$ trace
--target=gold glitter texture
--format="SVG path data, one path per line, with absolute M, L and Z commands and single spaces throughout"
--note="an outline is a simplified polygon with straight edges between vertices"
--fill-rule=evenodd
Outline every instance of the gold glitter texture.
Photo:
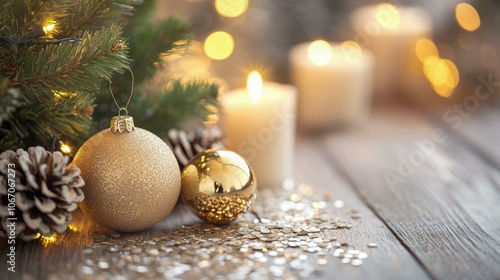
M 173 153 L 161 139 L 149 131 L 136 127 L 134 131 L 123 133 L 114 133 L 107 129 L 100 132 L 87 140 L 75 156 L 73 163 L 81 169 L 81 175 L 84 179 L 85 185 L 82 189 L 85 195 L 85 199 L 79 206 L 84 212 L 100 225 L 116 230 L 127 232 L 143 230 L 152 227 L 169 214 L 175 205 L 180 193 L 180 171 Z
M 249 164 L 240 155 L 228 150 L 213 150 L 209 149 L 195 156 L 188 164 L 183 171 L 182 178 L 181 196 L 184 202 L 194 214 L 206 222 L 214 224 L 226 224 L 231 222 L 246 213 L 251 206 L 256 196 L 256 189 L 257 185 L 254 174 Z

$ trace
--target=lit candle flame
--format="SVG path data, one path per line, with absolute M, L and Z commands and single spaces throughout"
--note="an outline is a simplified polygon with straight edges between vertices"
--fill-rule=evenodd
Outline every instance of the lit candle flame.
M 317 40 L 315 41 L 314 41 L 309 45 L 307 50 L 308 56 L 312 63 L 319 66 L 325 65 L 329 63 L 331 61 L 332 57 L 332 49 L 331 45 L 327 42 L 323 40 Z
M 259 103 L 261 99 L 263 82 L 260 73 L 257 71 L 253 71 L 248 75 L 247 82 L 247 89 L 249 93 L 250 99 L 253 103 Z

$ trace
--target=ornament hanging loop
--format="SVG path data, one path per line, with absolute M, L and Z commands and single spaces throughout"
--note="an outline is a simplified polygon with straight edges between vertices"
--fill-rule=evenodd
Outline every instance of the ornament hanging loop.
M 120 133 L 127 132 L 131 132 L 135 130 L 134 122 L 132 117 L 128 116 L 128 112 L 127 108 L 131 100 L 133 94 L 134 88 L 134 75 L 131 69 L 127 68 L 131 74 L 132 78 L 131 85 L 131 91 L 127 102 L 125 107 L 120 107 L 113 93 L 111 85 L 111 81 L 109 79 L 109 89 L 112 97 L 115 103 L 119 110 L 118 112 L 118 116 L 114 116 L 111 120 L 110 125 L 110 130 L 114 133 L 118 132 Z M 121 115 L 123 111 L 124 115 Z
M 119 107 L 118 115 L 121 119 L 122 118 L 128 117 L 128 110 L 124 107 L 120 108 Z M 125 111 L 125 115 L 123 117 L 121 113 L 123 111 L 124 111 Z
M 108 79 L 109 83 L 109 89 L 112 97 L 116 105 L 119 110 L 119 116 L 121 110 L 125 110 L 127 112 L 126 115 L 127 117 L 128 115 L 127 108 L 130 102 L 134 92 L 134 82 L 135 78 L 133 72 L 130 68 L 127 68 L 129 71 L 131 75 L 131 89 L 129 97 L 125 106 L 126 107 L 121 107 L 118 103 L 116 99 L 112 90 L 111 84 L 112 84 L 111 80 Z

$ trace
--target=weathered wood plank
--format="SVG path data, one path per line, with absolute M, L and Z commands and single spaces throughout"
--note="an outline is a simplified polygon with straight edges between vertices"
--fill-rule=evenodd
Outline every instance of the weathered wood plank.
M 490 106 L 477 111 L 465 112 L 467 113 L 466 117 L 459 118 L 459 116 L 455 114 L 453 119 L 446 119 L 439 115 L 435 118 L 437 122 L 441 122 L 448 129 L 449 133 L 465 139 L 469 144 L 475 148 L 475 151 L 487 160 L 495 164 L 497 168 L 500 168 L 500 108 Z
M 498 214 L 490 212 L 500 203 L 500 196 L 497 187 L 500 183 L 498 170 L 492 168 L 482 161 L 467 147 L 438 127 L 412 115 L 413 111 L 404 109 L 377 114 L 370 129 L 353 134 L 331 135 L 325 137 L 325 150 L 333 161 L 348 177 L 368 204 L 422 263 L 433 276 L 440 279 L 500 279 L 500 248 L 498 240 Z M 428 152 L 424 153 L 426 143 Z
M 319 148 L 322 144 L 316 139 L 301 139 L 297 145 L 294 176 L 297 182 L 309 184 L 317 192 L 322 192 L 331 197 L 331 201 L 340 200 L 345 203 L 345 207 L 337 210 L 339 215 L 353 210 L 360 214 L 361 218 L 352 220 L 352 229 L 345 231 L 337 231 L 331 232 L 341 240 L 346 241 L 353 247 L 368 253 L 369 257 L 361 267 L 353 268 L 341 263 L 340 259 L 329 264 L 324 273 L 339 279 L 425 279 L 429 278 L 428 274 L 384 224 L 363 202 L 347 182 L 340 176 L 335 171 L 325 155 Z M 367 244 L 373 242 L 378 244 L 378 248 L 368 248 Z M 332 279 L 328 277 L 324 279 Z
M 309 184 L 316 194 L 325 194 L 331 197 L 329 205 L 333 214 L 342 217 L 350 216 L 352 210 L 356 210 L 362 218 L 352 220 L 352 229 L 332 230 L 327 233 L 337 237 L 339 241 L 348 242 L 351 248 L 367 252 L 369 256 L 360 267 L 342 264 L 341 260 L 330 255 L 328 263 L 323 270 L 311 275 L 312 279 L 331 279 L 332 274 L 339 278 L 353 279 L 378 279 L 382 278 L 391 279 L 429 279 L 428 275 L 383 223 L 359 199 L 353 190 L 334 172 L 324 156 L 318 148 L 318 141 L 301 141 L 298 146 L 297 155 L 297 180 Z M 52 242 L 20 242 L 17 247 L 17 266 L 15 274 L 2 274 L 2 279 L 29 279 L 38 278 L 43 279 L 61 276 L 61 271 L 76 271 L 82 264 L 81 252 L 87 245 L 91 243 L 96 235 L 113 232 L 92 223 L 82 212 L 76 212 L 71 231 L 60 235 Z M 160 224 L 151 230 L 130 236 L 140 235 L 144 237 L 178 227 L 183 224 L 195 222 L 194 217 L 180 208 Z M 3 262 L 6 254 L 6 248 L 2 247 L 0 251 L 1 268 L 3 273 L 5 267 Z M 332 208 L 333 200 L 343 200 L 346 206 L 342 208 Z M 369 242 L 377 243 L 379 248 L 367 248 Z M 91 256 L 96 260 L 103 256 Z
M 37 240 L 30 242 L 24 242 L 17 239 L 16 250 L 16 273 L 7 272 L 7 254 L 8 247 L 5 239 L 0 239 L 0 279 L 46 279 L 54 276 L 56 280 L 61 276 L 60 271 L 76 271 L 81 264 L 79 257 L 82 251 L 88 244 L 92 243 L 96 235 L 113 233 L 113 231 L 100 226 L 92 221 L 80 211 L 76 210 L 73 215 L 74 217 L 70 225 L 70 229 L 62 234 L 57 235 L 54 239 Z M 200 221 L 195 217 L 187 212 L 181 204 L 176 206 L 171 214 L 150 230 L 138 234 L 146 236 L 159 232 L 174 229 L 186 224 L 190 224 Z

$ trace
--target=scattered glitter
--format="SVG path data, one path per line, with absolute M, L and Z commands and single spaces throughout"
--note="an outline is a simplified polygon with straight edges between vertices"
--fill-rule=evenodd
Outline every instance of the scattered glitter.
M 360 252 L 357 256 L 358 259 L 366 259 L 368 257 L 367 253 L 364 252 Z
M 318 265 L 326 265 L 328 263 L 327 259 L 321 258 L 322 259 L 318 259 L 317 262 Z
M 363 260 L 359 259 L 353 259 L 351 262 L 352 265 L 355 266 L 359 266 L 363 264 Z
M 99 261 L 101 262 L 98 262 L 98 267 L 102 269 L 106 269 L 109 268 L 109 263 L 103 261 Z
M 294 279 L 298 277 L 313 277 L 321 273 L 329 262 L 336 261 L 354 266 L 362 265 L 368 254 L 354 248 L 346 241 L 342 239 L 351 227 L 349 220 L 360 213 L 353 211 L 337 211 L 333 208 L 344 208 L 344 202 L 340 200 L 333 200 L 327 195 L 314 193 L 313 188 L 307 185 L 301 185 L 296 188 L 293 184 L 286 183 L 278 196 L 261 190 L 251 210 L 258 214 L 258 219 L 253 213 L 248 213 L 229 225 L 219 226 L 202 223 L 186 225 L 170 231 L 162 230 L 134 233 L 95 233 L 90 236 L 91 242 L 86 248 L 82 248 L 77 256 L 80 263 L 77 268 L 76 278 L 120 278 L 123 274 L 130 278 L 155 278 L 216 279 L 223 275 L 227 278 L 236 279 L 264 279 L 275 278 Z M 376 243 L 369 243 L 367 247 L 376 247 Z M 63 271 L 59 277 L 64 278 Z
M 341 200 L 336 200 L 333 202 L 333 206 L 336 208 L 343 208 L 344 206 L 344 202 Z

